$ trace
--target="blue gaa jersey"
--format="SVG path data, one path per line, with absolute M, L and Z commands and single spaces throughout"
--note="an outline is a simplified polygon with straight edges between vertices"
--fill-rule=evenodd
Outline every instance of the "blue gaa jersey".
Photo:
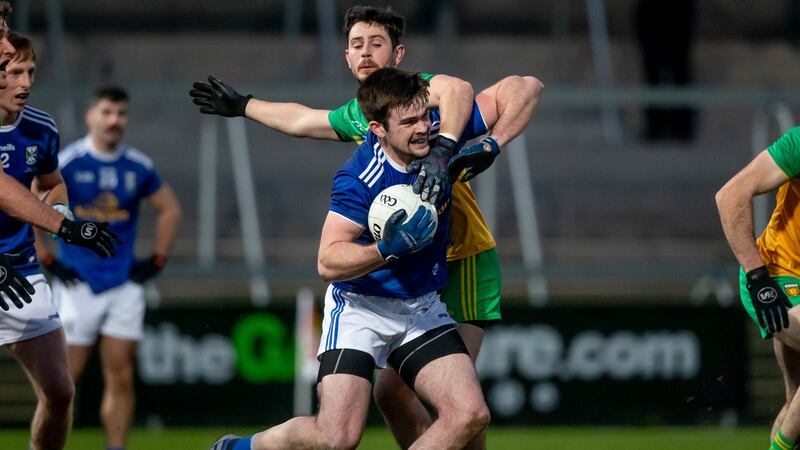
M 406 299 L 420 296 L 443 287 L 447 281 L 446 249 L 449 230 L 451 190 L 449 186 L 437 200 L 438 226 L 432 243 L 420 251 L 399 258 L 365 275 L 351 280 L 333 282 L 334 286 L 344 290 L 364 295 Z M 334 178 L 329 210 L 344 217 L 363 228 L 364 232 L 355 241 L 366 245 L 375 242 L 374 237 L 368 231 L 368 212 L 374 198 L 387 187 L 399 184 L 413 184 L 417 177 L 417 173 L 408 173 L 403 166 L 392 160 L 386 155 L 376 136 L 370 132 L 364 141 L 337 173 Z M 470 139 L 484 134 L 486 130 L 482 120 L 470 120 L 462 136 L 460 145 Z M 431 140 L 437 135 L 440 124 L 438 108 L 430 111 L 431 123 Z
M 109 229 L 119 237 L 121 242 L 114 257 L 103 259 L 90 250 L 60 242 L 60 253 L 65 263 L 74 269 L 96 294 L 127 282 L 134 259 L 134 245 L 140 201 L 156 192 L 161 186 L 161 181 L 149 157 L 124 143 L 113 153 L 105 153 L 96 149 L 88 136 L 71 144 L 62 150 L 59 156 L 59 164 L 62 175 L 68 188 L 70 207 L 77 219 L 105 222 L 109 223 Z
M 59 136 L 55 123 L 48 113 L 25 105 L 14 124 L 0 127 L 0 162 L 4 172 L 14 178 L 26 187 L 30 189 L 34 177 L 41 174 L 50 174 L 58 168 L 58 151 L 60 144 Z M 22 254 L 28 257 L 26 263 L 15 268 L 25 276 L 41 273 L 36 259 L 34 245 L 34 235 L 31 225 L 13 219 L 0 210 L 0 253 Z

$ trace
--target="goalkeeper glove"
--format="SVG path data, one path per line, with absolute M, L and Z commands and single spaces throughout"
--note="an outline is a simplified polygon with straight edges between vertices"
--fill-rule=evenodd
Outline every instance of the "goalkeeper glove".
M 387 263 L 403 255 L 418 251 L 430 244 L 433 240 L 432 232 L 436 226 L 436 222 L 433 220 L 431 211 L 421 205 L 408 222 L 404 222 L 408 213 L 403 209 L 399 210 L 392 214 L 386 222 L 382 235 L 382 239 L 377 242 L 378 251 Z
M 448 183 L 447 174 L 447 164 L 455 152 L 458 143 L 452 139 L 439 135 L 436 139 L 434 145 L 430 150 L 427 156 L 411 162 L 407 167 L 408 172 L 419 172 L 416 180 L 413 186 L 413 192 L 420 195 L 422 200 L 435 204 L 438 197 L 444 190 Z
M 41 259 L 42 264 L 49 274 L 58 279 L 66 285 L 71 285 L 82 280 L 78 274 L 71 268 L 66 266 L 59 260 L 48 255 L 48 256 Z
M 761 327 L 766 327 L 772 335 L 773 334 L 789 327 L 789 322 L 788 311 L 792 306 L 788 299 L 776 282 L 769 274 L 766 267 L 762 266 L 746 273 L 747 287 L 758 321 Z
M 464 148 L 448 162 L 448 177 L 451 184 L 456 181 L 464 170 L 468 169 L 466 173 L 460 178 L 462 182 L 467 182 L 491 166 L 500 151 L 499 145 L 493 137 L 487 136 L 477 144 Z
M 0 295 L 0 308 L 5 311 L 11 310 L 6 300 L 9 299 L 16 307 L 21 309 L 24 306 L 23 301 L 28 304 L 32 302 L 31 295 L 35 293 L 35 290 L 25 277 L 14 269 L 14 265 L 24 264 L 26 260 L 24 255 L 0 254 L 0 292 L 4 295 Z
M 62 222 L 58 231 L 57 235 L 66 242 L 73 245 L 90 249 L 100 256 L 106 258 L 116 255 L 115 244 L 121 243 L 116 235 L 107 229 L 107 223 L 102 223 L 83 221 L 75 221 L 65 218 Z
M 156 276 L 162 270 L 166 263 L 166 259 L 164 256 L 155 254 L 148 258 L 134 262 L 129 275 L 130 279 L 136 283 L 143 284 L 150 279 Z
M 246 105 L 253 96 L 249 95 L 244 96 L 240 94 L 234 89 L 213 76 L 209 75 L 208 79 L 208 83 L 202 82 L 197 82 L 193 83 L 193 88 L 189 93 L 195 104 L 200 106 L 200 112 L 206 114 L 215 114 L 227 117 L 232 117 L 245 116 Z

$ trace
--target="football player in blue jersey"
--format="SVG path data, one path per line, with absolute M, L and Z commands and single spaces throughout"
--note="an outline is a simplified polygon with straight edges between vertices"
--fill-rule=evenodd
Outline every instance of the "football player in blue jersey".
M 133 370 L 137 346 L 143 335 L 145 304 L 143 283 L 156 276 L 166 263 L 179 224 L 181 212 L 179 203 L 171 187 L 161 180 L 150 158 L 122 140 L 128 124 L 129 99 L 126 91 L 117 87 L 105 87 L 94 91 L 86 114 L 87 136 L 65 147 L 59 154 L 59 166 L 68 188 L 70 209 L 78 219 L 107 221 L 110 229 L 124 240 L 113 259 L 103 260 L 86 250 L 60 245 L 58 260 L 43 248 L 41 257 L 54 277 L 54 289 L 65 331 L 72 377 L 77 381 L 82 374 L 88 358 L 99 336 L 99 350 L 105 384 L 100 411 L 108 449 L 125 448 L 134 410 Z M 140 204 L 145 198 L 156 211 L 156 232 L 152 255 L 142 260 L 135 259 L 134 248 Z
M 318 272 L 324 280 L 331 282 L 326 295 L 322 337 L 318 354 L 320 365 L 318 377 L 319 413 L 312 417 L 298 417 L 249 437 L 223 436 L 211 448 L 215 450 L 312 449 L 355 449 L 360 441 L 367 415 L 375 367 L 392 366 L 407 385 L 436 410 L 437 418 L 409 448 L 416 449 L 463 448 L 489 423 L 489 415 L 471 358 L 437 291 L 446 284 L 446 253 L 451 192 L 446 186 L 436 202 L 439 226 L 431 239 L 432 213 L 423 207 L 409 214 L 402 210 L 392 215 L 384 228 L 382 240 L 375 241 L 367 226 L 368 212 L 373 199 L 385 188 L 399 184 L 414 184 L 417 174 L 406 170 L 407 165 L 426 156 L 431 150 L 430 131 L 439 111 L 428 109 L 428 82 L 420 76 L 391 68 L 374 71 L 358 89 L 358 100 L 369 122 L 369 135 L 335 176 L 329 211 L 323 226 L 318 257 Z M 473 131 L 465 128 L 465 138 L 471 138 Z
M 0 215 L 0 252 L 18 254 L 13 261 L 13 270 L 26 278 L 34 289 L 28 304 L 21 308 L 0 312 L 0 343 L 7 346 L 27 371 L 38 401 L 31 429 L 31 449 L 63 449 L 71 422 L 71 404 L 74 393 L 74 387 L 68 371 L 66 347 L 60 319 L 53 301 L 50 289 L 40 270 L 35 257 L 34 234 L 30 225 L 19 221 L 13 211 L 4 210 Z M 4 172 L 18 187 L 30 189 L 34 183 L 49 211 L 54 212 L 61 219 L 58 227 L 44 227 L 64 239 L 87 247 L 103 256 L 113 255 L 115 236 L 105 229 L 105 225 L 94 222 L 74 222 L 64 216 L 68 214 L 66 190 L 58 169 L 59 136 L 53 120 L 43 111 L 25 106 L 35 71 L 35 55 L 29 39 L 10 33 L 7 38 L 15 50 L 13 58 L 6 67 L 5 87 L 0 93 L 0 107 L 3 125 L 0 129 L 0 160 Z
M 459 135 L 470 120 L 483 120 L 492 133 L 479 143 L 462 149 L 449 163 L 446 171 L 441 169 L 450 152 L 436 145 L 426 159 L 415 162 L 414 167 L 422 167 L 415 188 L 426 178 L 433 191 L 445 181 L 430 181 L 449 174 L 452 181 L 464 172 L 460 179 L 465 182 L 488 168 L 493 162 L 501 147 L 522 133 L 532 116 L 543 89 L 542 83 L 533 76 L 508 76 L 477 94 L 473 104 L 470 83 L 448 75 L 428 73 L 422 75 L 430 81 L 430 105 L 441 109 L 441 121 L 437 143 L 446 145 Z M 474 360 L 478 357 L 486 325 L 500 319 L 500 271 L 493 237 L 478 208 L 477 201 L 467 183 L 453 183 L 454 220 L 451 229 L 451 245 L 448 251 L 448 266 L 451 282 L 442 293 L 451 315 L 459 322 L 459 330 Z M 244 95 L 214 77 L 209 77 L 209 82 L 195 82 L 190 94 L 202 113 L 246 117 L 276 130 L 293 136 L 341 141 L 363 141 L 367 131 L 367 122 L 354 99 L 334 110 L 317 109 L 296 103 L 269 102 Z M 353 76 L 360 82 L 377 69 L 398 66 L 404 58 L 406 48 L 402 41 L 405 19 L 389 8 L 366 6 L 353 6 L 345 13 L 344 32 L 347 42 L 345 60 Z M 375 399 L 400 446 L 406 449 L 432 421 L 425 407 L 391 370 L 379 371 L 375 388 Z M 479 450 L 485 447 L 483 434 L 467 448 Z M 464 275 L 475 282 L 463 284 Z

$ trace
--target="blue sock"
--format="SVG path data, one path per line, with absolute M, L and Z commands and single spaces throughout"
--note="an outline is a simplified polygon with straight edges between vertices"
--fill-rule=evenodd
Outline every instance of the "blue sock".
M 251 450 L 251 443 L 252 439 L 252 435 L 237 440 L 231 450 Z

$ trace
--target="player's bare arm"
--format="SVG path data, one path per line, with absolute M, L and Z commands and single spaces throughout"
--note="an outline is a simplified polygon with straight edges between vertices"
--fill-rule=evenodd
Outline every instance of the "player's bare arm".
M 336 213 L 329 212 L 323 225 L 318 256 L 318 271 L 321 278 L 327 282 L 353 279 L 368 273 L 385 264 L 384 257 L 378 252 L 377 243 L 363 244 L 355 242 L 358 237 L 363 234 L 364 229 L 351 221 Z
M 256 99 L 249 95 L 241 95 L 231 86 L 212 76 L 208 76 L 208 82 L 195 82 L 190 93 L 194 103 L 200 106 L 200 112 L 207 114 L 214 114 L 230 117 L 244 116 L 275 130 L 293 136 L 298 137 L 338 141 L 340 139 L 329 123 L 328 110 L 314 109 L 298 103 L 290 103 L 272 102 Z
M 52 233 L 57 233 L 64 217 L 52 208 L 42 202 L 30 191 L 23 186 L 13 178 L 4 173 L 0 170 L 0 204 L 0 209 L 15 219 L 28 223 Z
M 158 190 L 149 197 L 149 202 L 156 212 L 156 227 L 155 242 L 152 254 L 165 258 L 169 255 L 175 238 L 182 214 L 181 208 L 178 200 L 172 188 L 168 184 L 163 184 Z
M 460 177 L 465 182 L 470 180 L 491 166 L 500 152 L 500 148 L 521 134 L 527 126 L 536 108 L 544 85 L 533 76 L 509 76 L 479 93 L 475 100 L 478 105 L 487 128 L 491 130 L 491 135 L 482 139 L 480 143 L 464 148 L 448 162 L 448 174 L 451 183 Z
M 755 242 L 752 200 L 754 196 L 768 192 L 789 181 L 786 175 L 779 167 L 767 151 L 763 151 L 724 185 L 717 193 L 715 197 L 724 233 L 736 258 L 746 272 L 764 265 L 761 259 Z
M 451 136 L 457 141 L 460 137 L 471 115 L 474 98 L 472 85 L 468 82 L 452 76 L 439 74 L 430 79 L 429 92 L 429 107 L 439 107 L 441 118 L 441 124 L 439 133 Z
M 39 196 L 44 203 L 51 206 L 57 204 L 67 205 L 68 201 L 67 189 L 63 179 L 59 171 L 56 170 L 48 174 L 40 174 L 36 176 L 32 187 L 32 191 Z
M 488 129 L 491 130 L 492 135 L 499 145 L 503 146 L 521 134 L 527 126 L 537 106 L 544 87 L 540 80 L 532 76 L 509 76 L 479 93 L 475 98 Z
M 298 103 L 279 103 L 260 100 L 254 98 L 249 101 L 246 107 L 246 117 L 273 129 L 295 137 L 310 138 L 324 140 L 340 141 L 340 139 L 331 126 L 328 118 L 329 110 L 319 109 L 314 109 Z

